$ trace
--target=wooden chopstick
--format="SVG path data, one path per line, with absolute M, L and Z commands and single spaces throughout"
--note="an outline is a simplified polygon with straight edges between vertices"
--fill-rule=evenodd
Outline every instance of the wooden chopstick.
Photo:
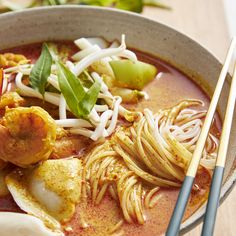
M 183 183 L 180 192 L 170 221 L 166 232 L 166 236 L 173 236 L 178 235 L 181 223 L 188 201 L 196 174 L 197 172 L 200 161 L 205 144 L 212 122 L 216 109 L 219 98 L 224 84 L 227 73 L 234 51 L 236 44 L 236 38 L 233 38 L 226 57 L 224 65 L 222 69 L 215 89 L 203 126 L 198 140 L 190 163 Z
M 203 227 L 201 236 L 209 236 L 213 235 L 216 216 L 218 207 L 221 188 L 223 177 L 225 164 L 231 129 L 234 111 L 236 95 L 236 62 L 235 65 L 234 72 L 233 76 L 227 106 L 222 131 L 217 158 L 216 165 L 213 176 L 207 205 L 206 212 L 204 219 Z

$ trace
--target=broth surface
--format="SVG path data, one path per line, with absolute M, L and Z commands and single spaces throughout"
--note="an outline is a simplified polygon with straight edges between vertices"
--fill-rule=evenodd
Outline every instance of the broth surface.
M 201 99 L 205 104 L 201 109 L 207 109 L 209 102 L 209 98 L 197 85 L 181 72 L 158 59 L 138 51 L 135 51 L 140 60 L 153 64 L 157 67 L 158 71 L 163 74 L 146 86 L 145 90 L 151 99 L 141 101 L 137 104 L 124 104 L 128 109 L 141 111 L 145 108 L 151 109 L 154 113 L 163 108 L 167 108 L 175 105 L 182 100 L 187 99 Z M 77 206 L 76 212 L 72 220 L 64 226 L 70 226 L 73 230 L 64 231 L 67 236 L 75 236 L 79 235 L 90 236 L 110 235 L 112 229 L 122 218 L 122 212 L 117 203 L 108 196 L 106 196 L 101 203 L 97 206 L 92 205 L 92 203 L 82 203 Z M 178 195 L 179 189 L 171 188 L 162 188 L 159 192 L 160 198 L 157 204 L 154 208 L 145 211 L 146 217 L 146 221 L 144 225 L 132 224 L 124 223 L 122 227 L 125 235 L 133 236 L 144 235 L 148 236 L 155 235 L 160 235 L 164 233 L 168 224 L 170 218 Z M 209 189 L 210 178 L 210 174 L 204 170 L 199 173 L 195 183 L 199 186 L 199 190 L 193 190 L 191 196 L 185 216 L 185 219 L 192 215 L 202 204 L 207 197 Z M 41 44 L 34 44 L 11 49 L 6 51 L 25 55 L 28 58 L 34 61 L 40 56 Z M 11 197 L 8 197 L 0 199 L 0 211 L 21 211 L 13 201 Z M 214 134 L 219 138 L 220 122 L 218 116 L 212 129 Z M 65 44 L 70 48 L 71 54 L 76 50 L 75 46 L 71 43 L 60 43 L 60 45 Z M 83 148 L 78 144 L 79 148 L 83 149 L 90 145 L 86 141 Z M 82 225 L 85 220 L 89 227 L 83 229 Z M 29 98 L 29 105 L 33 102 Z M 81 150 L 76 150 L 77 154 Z

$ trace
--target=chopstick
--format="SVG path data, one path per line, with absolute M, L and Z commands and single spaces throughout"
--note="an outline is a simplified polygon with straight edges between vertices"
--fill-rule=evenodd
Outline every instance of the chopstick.
M 207 205 L 206 212 L 204 219 L 203 227 L 201 236 L 213 235 L 216 216 L 218 207 L 221 188 L 223 177 L 227 151 L 229 142 L 229 138 L 231 130 L 233 116 L 234 112 L 236 96 L 236 62 L 235 65 L 234 72 L 233 76 L 230 91 L 225 115 L 219 147 L 216 164 L 213 176 Z
M 225 61 L 224 65 L 221 71 L 214 93 L 206 115 L 205 121 L 204 123 L 198 140 L 190 163 L 183 183 L 180 191 L 178 197 L 175 207 L 166 232 L 166 236 L 173 236 L 178 235 L 181 223 L 188 201 L 192 188 L 193 184 L 198 168 L 202 155 L 203 150 L 205 146 L 205 144 L 212 122 L 216 109 L 219 98 L 224 84 L 227 73 L 234 51 L 236 44 L 236 37 L 234 37 L 229 48 Z

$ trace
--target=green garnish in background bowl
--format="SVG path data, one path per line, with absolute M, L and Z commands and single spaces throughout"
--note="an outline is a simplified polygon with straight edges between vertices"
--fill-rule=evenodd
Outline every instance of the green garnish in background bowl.
M 67 5 L 71 4 L 80 5 L 98 6 L 105 7 L 111 7 L 134 12 L 141 13 L 143 9 L 144 6 L 151 6 L 166 9 L 170 9 L 170 7 L 164 4 L 158 0 L 1 0 L 0 5 L 0 11 L 2 12 L 19 10 L 27 8 L 35 7 L 40 6 L 61 5 Z

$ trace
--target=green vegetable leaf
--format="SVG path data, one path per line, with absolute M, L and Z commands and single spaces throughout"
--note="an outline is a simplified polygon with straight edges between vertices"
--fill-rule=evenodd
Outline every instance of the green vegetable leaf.
M 43 44 L 43 45 L 41 54 L 39 58 L 32 69 L 31 74 L 30 72 L 29 80 L 32 87 L 37 90 L 44 96 L 46 84 L 47 84 L 47 80 L 51 73 L 52 59 L 52 57 L 49 51 L 46 43 Z
M 162 3 L 157 0 L 43 0 L 39 1 L 35 0 L 1 0 L 2 2 L 0 5 L 0 11 L 9 10 L 17 10 L 22 9 L 28 7 L 32 7 L 46 5 L 58 5 L 71 4 L 88 5 L 106 7 L 113 7 L 125 10 L 137 12 L 139 13 L 142 12 L 144 4 L 145 5 L 152 6 L 161 8 L 166 9 L 171 9 L 170 7 Z
M 115 4 L 115 7 L 123 10 L 133 11 L 134 12 L 141 13 L 143 8 L 143 1 L 141 0 L 117 0 Z
M 58 79 L 60 88 L 63 95 L 69 108 L 73 114 L 77 117 L 81 117 L 86 118 L 87 116 L 91 111 L 95 104 L 97 100 L 98 95 L 101 86 L 100 83 L 96 82 L 91 86 L 87 92 L 86 93 L 79 79 L 66 67 L 60 62 L 56 62 L 56 63 L 58 70 Z
M 101 88 L 101 84 L 100 83 L 96 81 L 89 89 L 81 101 L 80 100 L 79 107 L 80 113 L 82 117 L 86 117 L 91 111 L 95 104 L 97 100 L 97 98 Z
M 58 70 L 58 80 L 61 91 L 65 99 L 67 104 L 71 111 L 76 117 L 80 116 L 78 108 L 78 104 L 80 100 L 84 97 L 85 93 L 84 89 L 79 80 L 70 70 L 61 63 L 60 62 L 56 62 L 56 63 Z
M 127 10 L 137 12 L 142 12 L 143 5 L 143 1 L 141 0 L 82 0 L 78 2 L 81 4 L 92 5 L 100 6 L 113 7 L 115 7 L 123 10 Z
M 143 0 L 144 4 L 144 5 L 148 6 L 152 6 L 168 10 L 169 10 L 173 9 L 169 6 L 162 3 L 158 0 Z
M 113 70 L 115 77 L 114 84 L 119 87 L 133 89 L 142 90 L 145 86 L 147 84 L 154 79 L 157 73 L 157 71 L 156 67 L 150 64 L 138 61 L 137 62 L 133 62 L 129 60 L 118 60 L 110 61 L 110 64 Z
M 62 5 L 67 3 L 67 1 L 65 0 L 46 0 L 46 4 L 49 5 Z
M 117 1 L 115 0 L 81 0 L 77 2 L 83 5 L 88 5 L 103 6 L 110 6 L 115 2 Z

